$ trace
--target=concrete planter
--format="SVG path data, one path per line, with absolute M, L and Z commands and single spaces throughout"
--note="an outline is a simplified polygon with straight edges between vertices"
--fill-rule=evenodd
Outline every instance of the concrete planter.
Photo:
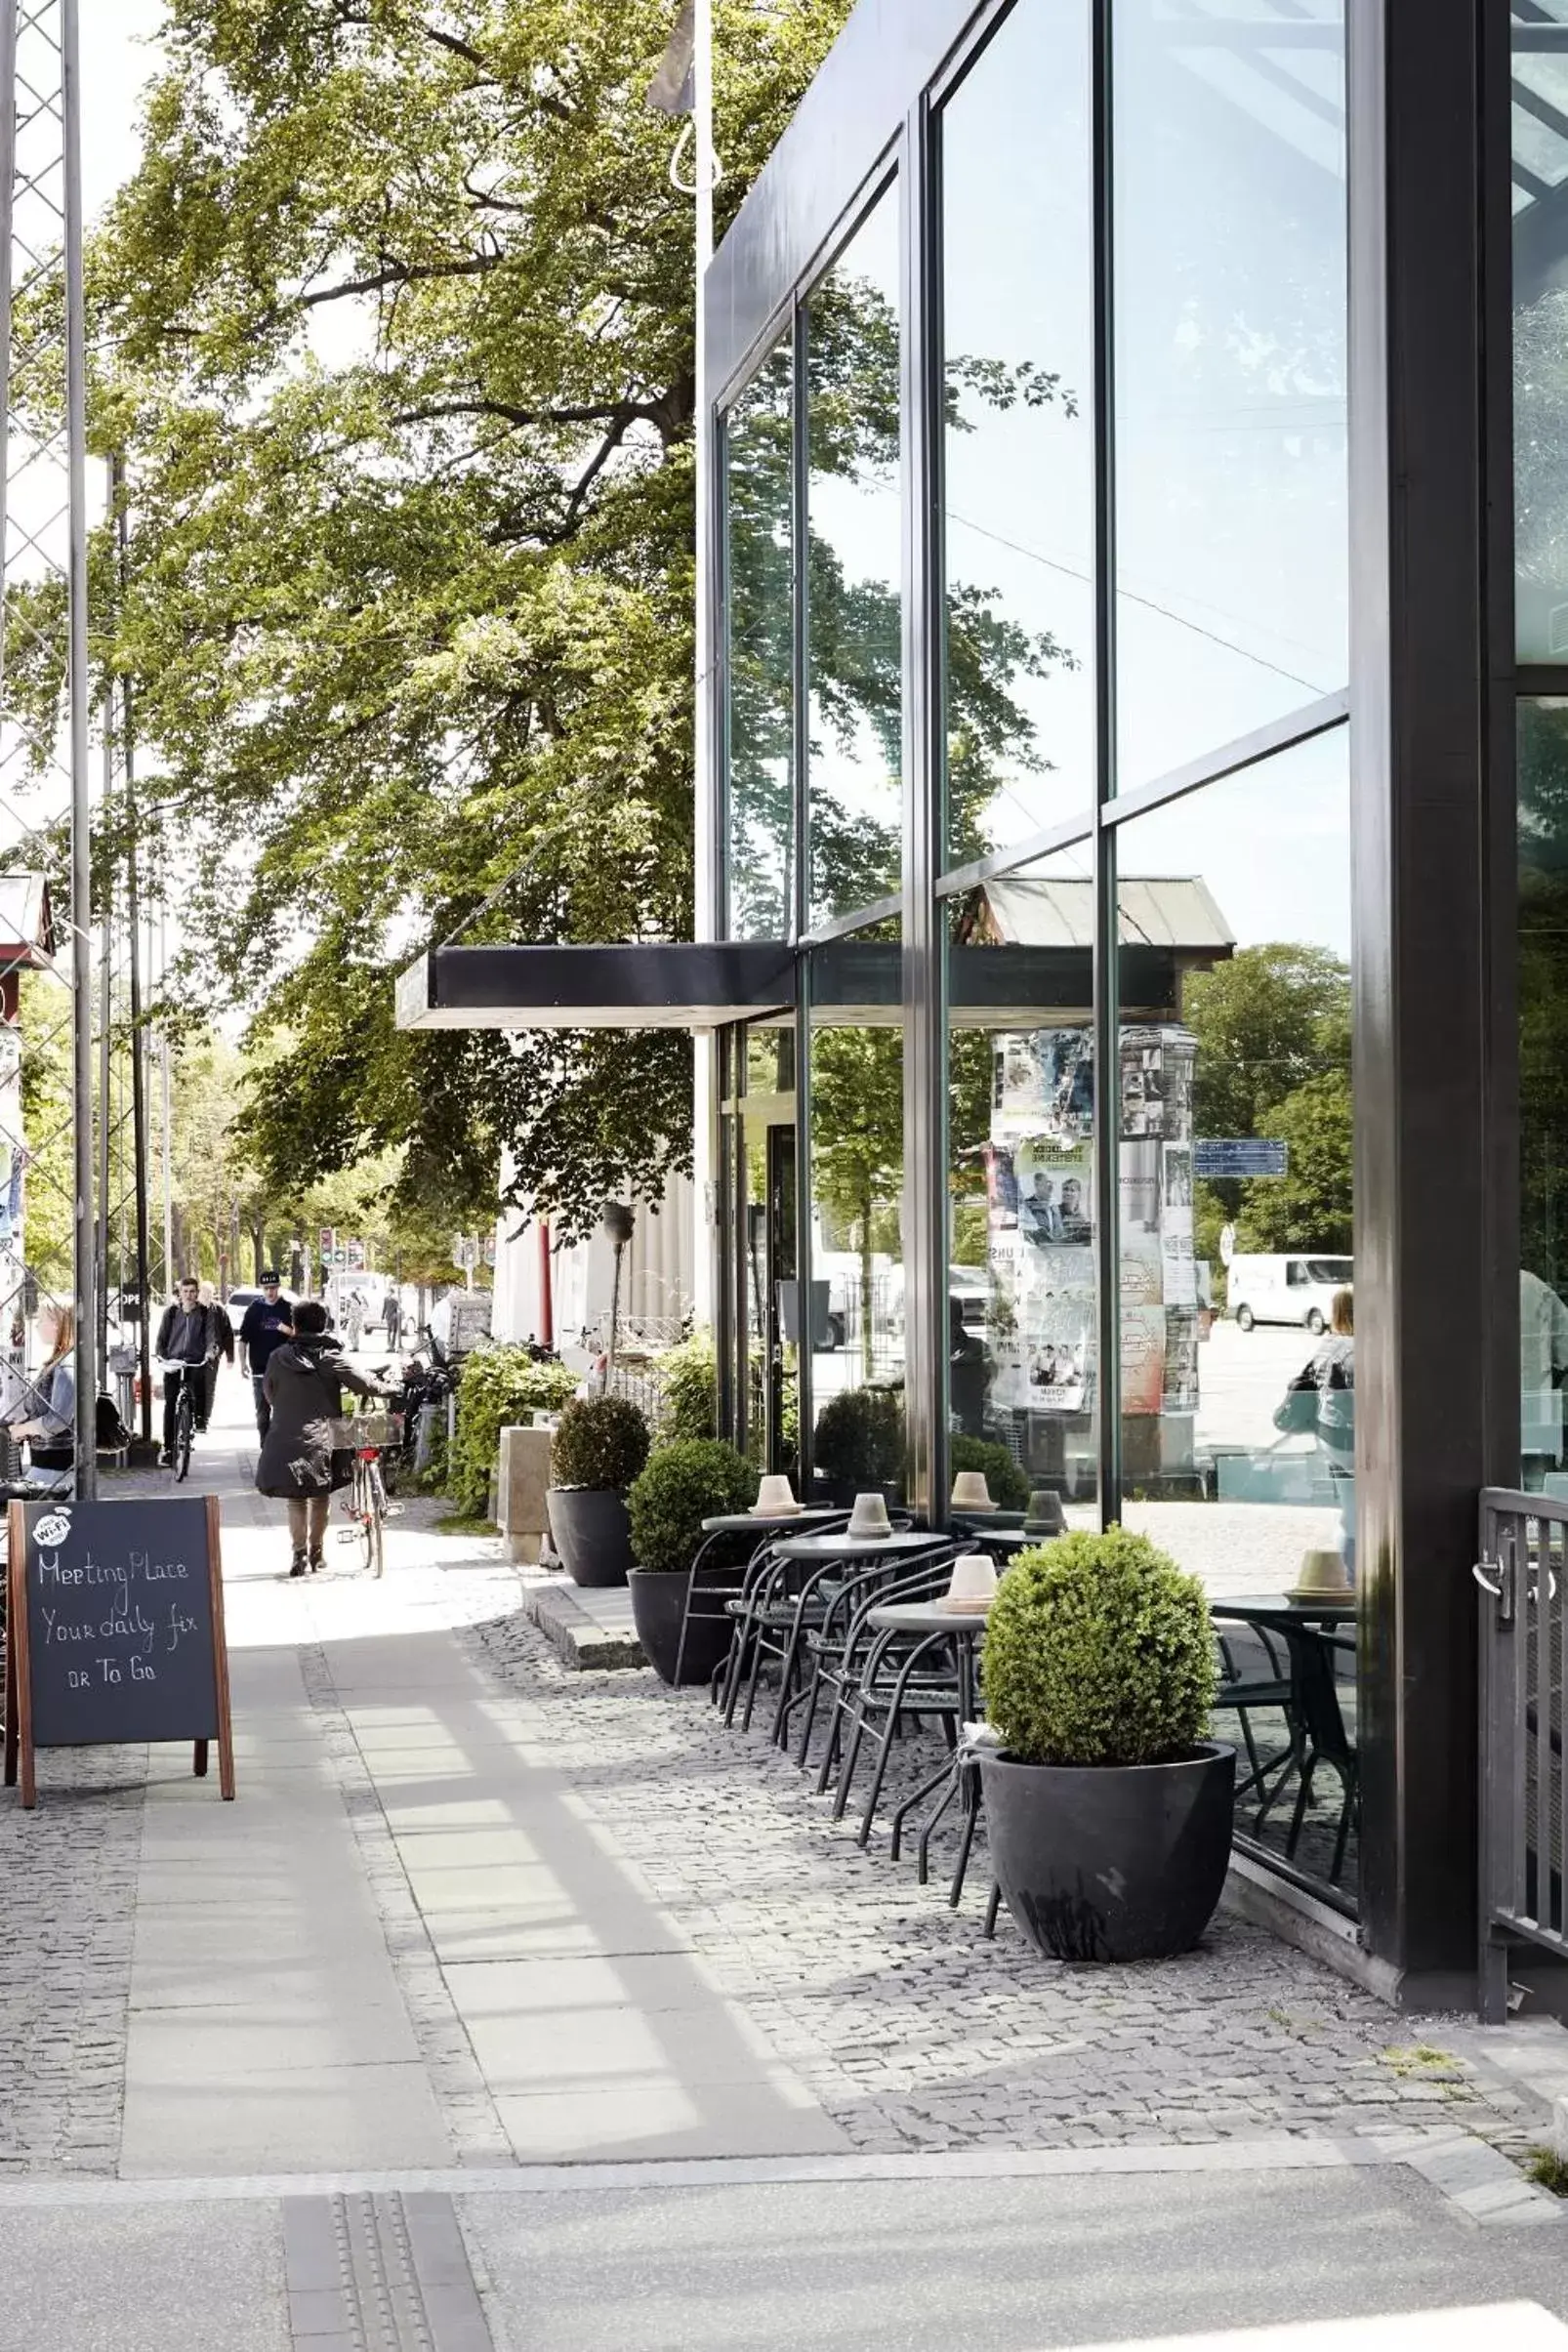
M 553 1541 L 571 1579 L 580 1587 L 610 1587 L 624 1585 L 633 1562 L 628 1515 L 624 1498 L 618 1492 L 584 1488 L 551 1488 L 547 1497 Z
M 1206 1743 L 1186 1758 L 1164 1764 L 1089 1768 L 1021 1763 L 1002 1752 L 980 1751 L 979 1761 L 993 1873 L 1015 1922 L 1042 1955 L 1062 1960 L 1102 1961 L 1171 1957 L 1197 1944 L 1217 1907 L 1227 1871 L 1231 1843 L 1235 1753 L 1231 1748 Z
M 671 1686 L 706 1683 L 727 1653 L 732 1635 L 728 1620 L 699 1618 L 687 1627 L 683 1655 L 681 1651 L 681 1631 L 690 1579 L 690 1571 L 664 1572 L 633 1567 L 629 1579 L 633 1621 L 644 1653 L 662 1681 Z

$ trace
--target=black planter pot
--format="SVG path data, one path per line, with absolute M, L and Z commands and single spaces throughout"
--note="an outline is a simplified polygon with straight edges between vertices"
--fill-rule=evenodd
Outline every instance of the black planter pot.
M 993 1875 L 1019 1928 L 1043 1955 L 1063 1960 L 1103 1961 L 1171 1957 L 1196 1945 L 1215 1911 L 1226 1875 L 1231 1843 L 1235 1751 L 1207 1743 L 1186 1758 L 1166 1764 L 1087 1768 L 1019 1763 L 1003 1753 L 981 1751 L 979 1758 Z
M 681 1631 L 689 1582 L 689 1572 L 651 1571 L 633 1566 L 629 1579 L 633 1619 L 639 1640 L 660 1679 L 670 1686 L 707 1682 L 727 1653 L 732 1632 L 728 1619 L 697 1618 L 687 1628 L 683 1656 L 681 1652 Z
M 553 1540 L 571 1579 L 581 1587 L 608 1587 L 624 1585 L 633 1562 L 628 1515 L 624 1499 L 618 1492 L 581 1488 L 550 1489 L 546 1495 Z

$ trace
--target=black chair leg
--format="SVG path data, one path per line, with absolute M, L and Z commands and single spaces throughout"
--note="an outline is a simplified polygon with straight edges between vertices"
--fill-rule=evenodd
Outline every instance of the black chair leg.
M 818 1660 L 813 1662 L 812 1671 L 804 1698 L 803 1722 L 795 1756 L 797 1769 L 805 1770 L 821 1690 L 821 1668 Z
M 993 1881 L 989 1894 L 983 1928 L 983 1934 L 988 1941 L 994 1939 L 1001 1900 L 1001 1890 L 999 1884 Z
M 948 1785 L 938 1802 L 923 1827 L 917 1849 L 917 1873 L 919 1883 L 926 1884 L 928 1878 L 928 1858 L 930 1838 L 959 1793 L 960 1784 L 957 1767 L 948 1766 Z
M 964 1829 L 954 1875 L 949 1893 L 949 1907 L 955 1911 L 959 1908 L 972 1847 L 981 1801 L 978 1788 L 973 1788 L 967 1792 Z
M 897 1807 L 891 1818 L 891 1833 L 890 1855 L 894 1861 L 900 1857 L 903 1825 L 911 1811 L 937 1789 L 950 1775 L 952 1768 L 950 1761 L 945 1760 L 932 1774 Z

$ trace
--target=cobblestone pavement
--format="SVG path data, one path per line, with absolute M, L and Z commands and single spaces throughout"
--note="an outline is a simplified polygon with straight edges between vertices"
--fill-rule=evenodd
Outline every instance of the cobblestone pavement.
M 1113 1967 L 1050 1964 L 1026 1948 L 1004 1914 L 994 1943 L 980 1932 L 988 1876 L 978 1843 L 960 1915 L 949 1912 L 944 1885 L 950 1846 L 933 1853 L 933 1882 L 922 1889 L 909 1857 L 893 1864 L 880 1824 L 866 1852 L 761 1729 L 725 1732 L 701 1692 L 665 1690 L 650 1673 L 568 1673 L 520 1615 L 473 1629 L 466 1638 L 492 1674 L 545 1711 L 552 1753 L 600 1843 L 634 1870 L 715 1975 L 859 2148 L 867 2151 L 1046 2147 L 1356 2132 L 1461 2124 L 1512 2153 L 1540 2136 L 1540 2116 L 1510 2087 L 1446 2051 L 1443 2021 L 1402 2016 L 1259 1927 L 1222 1914 L 1200 1951 L 1169 1962 Z M 897 1795 L 939 1759 L 935 1748 L 911 1742 Z
M 38 1759 L 39 1804 L 29 1815 L 8 1791 L 0 1809 L 0 2172 L 113 2172 L 118 2160 L 123 2100 L 123 2074 L 147 1750 L 129 1747 L 49 1752 Z

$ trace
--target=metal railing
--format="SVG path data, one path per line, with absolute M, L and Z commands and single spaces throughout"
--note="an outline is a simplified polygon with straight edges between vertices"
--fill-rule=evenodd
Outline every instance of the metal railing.
M 1473 1572 L 1479 1589 L 1479 1808 L 1480 1996 L 1482 2015 L 1497 2023 L 1506 2016 L 1508 1944 L 1520 1938 L 1568 1959 L 1568 1814 L 1564 1804 L 1562 1703 L 1568 1672 L 1568 1500 L 1491 1488 L 1480 1496 L 1480 1555 Z

